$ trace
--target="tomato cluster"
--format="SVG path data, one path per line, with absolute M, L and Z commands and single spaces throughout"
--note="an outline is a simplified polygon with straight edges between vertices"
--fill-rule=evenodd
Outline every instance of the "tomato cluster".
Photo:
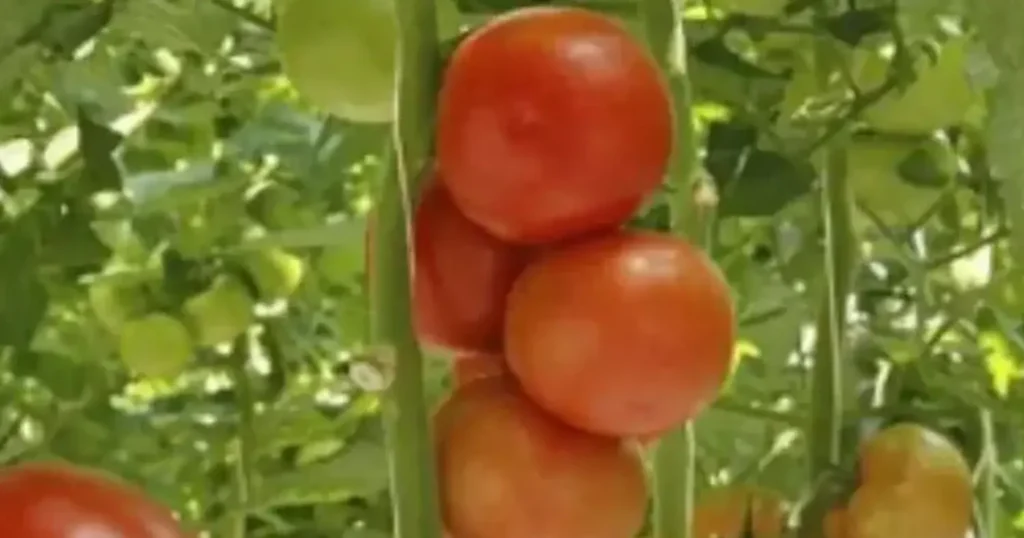
M 445 71 L 438 104 L 436 164 L 420 195 L 413 220 L 412 284 L 414 325 L 422 343 L 455 354 L 456 388 L 435 416 L 440 488 L 446 528 L 451 537 L 564 537 L 623 538 L 635 534 L 644 520 L 646 498 L 641 461 L 626 439 L 650 439 L 694 417 L 718 392 L 728 371 L 734 338 L 734 315 L 730 291 L 716 266 L 694 245 L 666 234 L 623 229 L 624 224 L 663 180 L 673 140 L 671 100 L 656 63 L 620 24 L 605 16 L 579 8 L 531 7 L 500 14 L 471 34 L 456 48 Z
M 191 536 L 184 531 L 170 510 L 147 498 L 139 491 L 127 485 L 93 471 L 62 464 L 30 463 L 8 468 L 0 472 L 0 526 L 3 536 L 22 538 L 80 538 L 88 536 L 116 538 L 185 538 Z
M 931 538 L 962 538 L 968 535 L 971 525 L 973 505 L 971 472 L 961 453 L 952 442 L 940 434 L 917 424 L 901 423 L 886 428 L 866 441 L 861 447 L 859 455 L 859 485 L 845 506 L 836 508 L 825 520 L 827 538 L 878 538 L 894 536 L 927 536 Z

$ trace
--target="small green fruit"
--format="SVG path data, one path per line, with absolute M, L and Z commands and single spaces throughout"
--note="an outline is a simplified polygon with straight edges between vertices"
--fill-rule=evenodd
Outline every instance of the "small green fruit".
M 177 319 L 167 314 L 155 313 L 126 322 L 122 327 L 120 335 L 120 357 L 128 369 L 137 374 L 146 377 L 168 379 L 176 377 L 186 370 L 194 355 L 193 340 L 185 325 Z
M 217 278 L 209 288 L 201 293 L 190 298 L 184 304 L 183 311 L 199 346 L 215 346 L 232 341 L 245 332 L 254 319 L 254 302 L 243 284 L 234 277 L 222 276 Z
M 302 258 L 281 249 L 269 249 L 247 256 L 245 260 L 245 267 L 254 281 L 259 292 L 261 300 L 275 300 L 284 299 L 292 295 L 298 288 L 306 272 L 306 263 Z
M 93 311 L 102 325 L 112 332 L 118 332 L 125 322 L 140 315 L 145 312 L 147 306 L 144 291 L 141 285 L 116 281 L 109 279 L 103 279 L 92 284 L 88 290 L 88 298 Z

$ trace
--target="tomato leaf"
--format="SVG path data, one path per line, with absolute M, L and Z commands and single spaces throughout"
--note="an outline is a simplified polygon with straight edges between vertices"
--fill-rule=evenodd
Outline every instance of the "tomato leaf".
M 80 109 L 78 115 L 79 143 L 79 150 L 84 162 L 84 168 L 79 179 L 83 194 L 89 194 L 104 190 L 121 190 L 121 175 L 113 157 L 113 153 L 121 144 L 123 136 L 103 125 L 93 121 L 85 111 Z
M 350 446 L 333 459 L 305 466 L 299 469 L 268 476 L 260 485 L 254 505 L 266 508 L 337 502 L 356 497 L 369 497 L 384 492 L 388 485 L 388 474 L 383 445 L 361 441 Z
M 879 8 L 875 9 L 857 9 L 848 11 L 824 21 L 825 27 L 829 33 L 839 40 L 851 46 L 856 46 L 867 37 L 887 31 L 893 23 L 894 14 L 890 8 Z
M 0 240 L 0 303 L 0 347 L 9 346 L 17 350 L 25 349 L 31 341 L 46 311 L 48 300 L 48 293 L 38 278 L 38 269 L 39 247 L 30 227 L 32 220 L 24 216 L 7 235 Z

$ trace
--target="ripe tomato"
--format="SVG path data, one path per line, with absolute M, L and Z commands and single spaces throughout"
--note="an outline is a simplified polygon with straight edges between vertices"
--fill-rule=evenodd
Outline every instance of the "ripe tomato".
M 414 311 L 417 333 L 424 342 L 445 348 L 468 352 L 495 352 L 501 349 L 506 296 L 526 263 L 528 251 L 495 238 L 463 216 L 453 203 L 447 191 L 437 182 L 427 187 L 418 204 L 414 222 L 414 268 L 413 281 Z
M 460 386 L 482 379 L 506 375 L 508 371 L 506 363 L 502 356 L 490 354 L 468 354 L 456 357 L 453 366 L 453 374 L 455 385 Z
M 8 468 L 0 472 L 0 520 L 4 536 L 23 538 L 75 538 L 87 536 L 117 538 L 184 538 L 188 536 L 168 509 L 145 497 L 141 491 L 93 472 L 65 465 L 32 463 Z
M 574 243 L 547 255 L 527 268 L 510 292 L 506 325 L 506 351 L 511 371 L 520 379 L 526 392 L 543 407 L 573 426 L 592 432 L 616 435 L 644 435 L 664 431 L 694 416 L 717 393 L 729 369 L 734 336 L 734 315 L 728 286 L 713 263 L 689 243 L 670 236 L 646 232 L 621 231 Z
M 550 417 L 526 397 L 510 377 L 491 377 L 458 388 L 442 406 L 436 416 L 440 493 L 445 526 L 452 536 L 500 538 L 567 538 L 571 537 L 618 538 L 634 536 L 641 527 L 645 516 L 646 498 L 643 470 L 640 460 L 616 439 L 589 434 L 570 427 Z
M 753 538 L 779 538 L 782 534 L 784 519 L 784 511 L 781 499 L 776 495 L 767 491 L 749 487 L 725 487 L 713 491 L 698 499 L 694 507 L 693 538 L 741 538 L 745 529 L 747 514 L 749 510 L 753 526 Z
M 972 488 L 972 481 L 970 468 L 955 445 L 944 436 L 925 427 L 911 423 L 900 423 L 886 428 L 868 439 L 859 449 L 861 483 L 872 486 L 898 486 L 908 482 L 941 489 L 946 496 L 970 499 Z
M 602 15 L 579 8 L 534 7 L 518 9 L 495 17 L 458 46 L 447 69 L 439 99 L 437 143 L 439 167 L 457 205 L 473 220 L 495 235 L 509 241 L 539 244 L 621 224 L 637 209 L 645 196 L 659 186 L 666 168 L 672 140 L 672 114 L 667 88 L 653 60 L 620 24 Z

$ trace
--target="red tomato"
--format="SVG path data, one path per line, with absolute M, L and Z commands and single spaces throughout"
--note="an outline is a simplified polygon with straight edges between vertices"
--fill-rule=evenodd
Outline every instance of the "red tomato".
M 439 182 L 432 182 L 425 189 L 418 203 L 413 222 L 414 246 L 412 277 L 413 314 L 418 338 L 425 344 L 458 352 L 475 353 L 499 352 L 501 348 L 506 297 L 514 281 L 532 255 L 532 250 L 501 241 L 467 219 L 453 203 L 446 189 Z M 372 276 L 372 226 L 367 227 L 367 273 Z
M 491 377 L 458 388 L 442 406 L 436 416 L 440 491 L 445 527 L 454 537 L 479 538 L 622 538 L 634 536 L 640 529 L 645 518 L 646 496 L 643 469 L 639 458 L 616 439 L 584 433 L 555 420 L 532 403 L 510 377 Z
M 93 537 L 116 538 L 183 538 L 187 536 L 169 510 L 144 496 L 140 490 L 90 471 L 65 465 L 35 463 L 8 468 L 0 473 L 0 534 L 14 538 L 74 538 Z
M 734 316 L 729 289 L 716 267 L 702 252 L 680 239 L 655 233 L 622 231 L 579 242 L 542 258 L 525 270 L 509 295 L 506 325 L 506 354 L 510 368 L 535 402 L 571 425 L 591 432 L 615 435 L 647 435 L 667 430 L 691 418 L 715 397 L 729 369 L 734 337 Z
M 469 354 L 456 357 L 453 366 L 453 375 L 456 386 L 461 386 L 477 380 L 497 376 L 505 375 L 508 371 L 506 363 L 503 357 L 499 355 L 481 354 Z
M 439 168 L 455 200 L 467 216 L 494 234 L 509 241 L 535 244 L 554 241 L 589 231 L 614 227 L 624 222 L 663 179 L 672 142 L 672 111 L 667 88 L 654 61 L 620 24 L 604 15 L 578 8 L 531 7 L 500 14 L 470 36 L 455 50 L 445 74 L 439 99 L 437 149 Z
M 414 221 L 414 312 L 418 336 L 426 343 L 458 351 L 475 352 L 495 352 L 501 349 L 506 297 L 515 279 L 525 266 L 528 254 L 525 249 L 508 244 L 490 235 L 461 214 L 444 188 L 436 183 L 427 188 L 420 199 Z

